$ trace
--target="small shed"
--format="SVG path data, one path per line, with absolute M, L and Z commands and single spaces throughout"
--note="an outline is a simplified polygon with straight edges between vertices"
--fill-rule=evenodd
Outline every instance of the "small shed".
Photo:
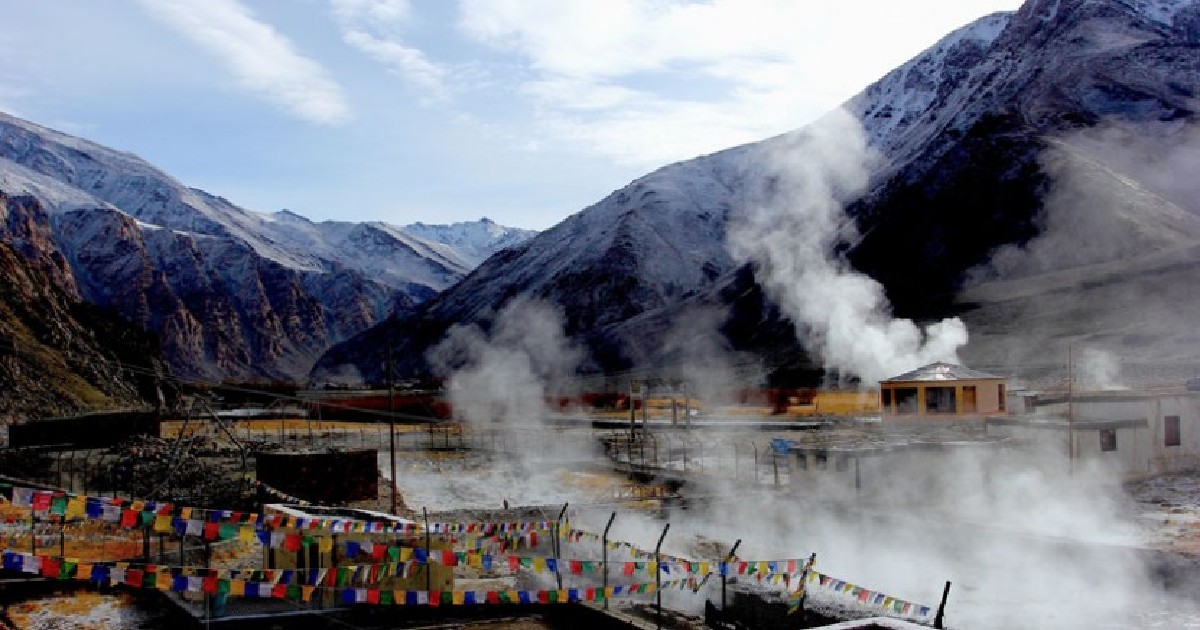
M 884 419 L 923 418 L 952 419 L 975 418 L 1006 412 L 1006 378 L 946 362 L 937 362 L 880 382 L 880 410 Z

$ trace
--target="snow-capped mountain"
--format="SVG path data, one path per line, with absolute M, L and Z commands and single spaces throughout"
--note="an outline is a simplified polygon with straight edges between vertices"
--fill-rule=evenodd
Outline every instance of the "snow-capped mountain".
M 1090 268 L 1154 251 L 1183 251 L 1200 240 L 1200 207 L 1179 196 L 1149 189 L 1147 174 L 1113 160 L 1113 143 L 1081 141 L 1079 133 L 1124 124 L 1152 127 L 1164 146 L 1181 141 L 1181 130 L 1195 121 L 1200 82 L 1200 3 L 1180 0 L 1031 0 L 1017 12 L 993 14 L 956 31 L 852 98 L 844 108 L 862 122 L 869 144 L 880 156 L 864 193 L 847 207 L 862 236 L 846 252 L 854 266 L 882 282 L 899 316 L 935 317 L 972 308 L 955 299 L 968 284 L 1037 276 L 1066 268 Z M 425 352 L 456 322 L 486 323 L 514 296 L 534 296 L 560 305 L 569 333 L 587 342 L 600 368 L 622 368 L 652 360 L 645 350 L 661 346 L 664 333 L 692 317 L 687 305 L 701 302 L 728 310 L 731 302 L 756 291 L 752 272 L 736 273 L 725 243 L 728 222 L 750 202 L 749 195 L 770 187 L 768 161 L 807 132 L 803 130 L 668 166 L 639 179 L 521 245 L 488 260 L 465 279 L 414 312 L 336 346 L 317 363 L 317 376 L 348 363 L 371 375 L 384 340 L 410 361 L 404 369 L 423 371 Z M 722 332 L 734 347 L 761 349 L 795 344 L 790 326 L 762 299 L 742 304 Z M 1067 170 L 1098 198 L 1073 205 L 1059 198 Z M 994 266 L 993 255 L 1014 251 L 1021 262 Z M 1038 248 L 1053 231 L 1062 242 Z M 1065 318 L 1068 323 L 1101 322 L 1077 316 Z
M 528 234 L 484 222 L 445 226 L 439 240 L 383 223 L 314 222 L 287 211 L 269 214 L 247 211 L 220 197 L 184 185 L 139 158 L 0 113 L 0 190 L 11 196 L 27 195 L 37 199 L 49 215 L 55 245 L 68 262 L 81 297 L 162 335 L 165 355 L 178 374 L 209 379 L 292 378 L 302 376 L 325 348 L 360 331 L 396 311 L 409 309 L 465 276 L 480 259 Z M 455 239 L 467 245 L 460 252 Z
M 479 221 L 467 222 L 459 222 L 447 225 L 432 225 L 419 222 L 407 225 L 402 229 L 407 233 L 427 241 L 441 243 L 451 247 L 473 269 L 497 251 L 520 244 L 535 235 L 536 231 L 502 226 L 484 216 Z

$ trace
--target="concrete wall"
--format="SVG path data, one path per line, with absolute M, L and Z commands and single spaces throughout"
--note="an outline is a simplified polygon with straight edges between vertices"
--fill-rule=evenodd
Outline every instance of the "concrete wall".
M 1127 478 L 1139 478 L 1180 471 L 1200 469 L 1200 396 L 1195 393 L 1162 394 L 1126 393 L 1080 394 L 1068 403 L 1064 398 L 1039 407 L 1040 416 L 1030 416 L 1027 422 L 999 425 L 989 424 L 989 433 L 1053 444 L 1066 456 L 1069 436 L 1074 435 L 1074 448 L 1071 454 L 1080 461 L 1097 462 L 1110 466 Z M 1117 427 L 1117 450 L 1108 452 L 1101 451 L 1100 430 L 1107 423 Z M 1166 446 L 1166 418 L 1170 416 L 1179 417 L 1179 445 Z M 1058 424 L 1052 427 L 1038 421 L 1049 417 L 1056 419 Z M 1145 423 L 1139 427 L 1126 426 L 1132 423 Z

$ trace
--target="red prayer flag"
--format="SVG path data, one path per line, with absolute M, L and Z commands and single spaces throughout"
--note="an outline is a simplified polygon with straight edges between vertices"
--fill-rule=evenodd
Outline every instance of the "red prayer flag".
M 48 557 L 42 557 L 40 563 L 41 572 L 44 577 L 51 578 L 58 578 L 59 576 L 60 566 L 58 561 Z
M 43 491 L 38 491 L 34 493 L 32 504 L 32 510 L 37 511 L 44 511 L 49 510 L 51 503 L 51 493 Z
M 124 509 L 121 514 L 120 524 L 122 527 L 131 528 L 136 526 L 138 521 L 138 512 L 128 509 Z
M 127 569 L 125 573 L 125 584 L 135 587 L 142 587 L 143 574 L 142 570 L 136 569 Z
M 284 550 L 291 552 L 296 552 L 300 550 L 302 545 L 302 539 L 300 535 L 295 533 L 288 533 L 284 539 Z
M 203 537 L 206 540 L 211 541 L 217 539 L 219 535 L 220 524 L 213 522 L 206 522 L 204 526 Z
M 858 596 L 858 601 L 862 603 L 867 603 L 870 597 L 871 593 L 868 589 L 862 589 Z
M 457 566 L 457 559 L 456 555 L 453 550 L 442 550 L 442 564 L 445 566 L 451 566 L 449 567 Z
M 440 606 L 441 595 L 441 591 L 434 590 L 429 592 L 429 605 L 435 607 Z
M 273 586 L 271 592 L 272 597 L 281 599 L 286 598 L 288 585 L 283 583 L 278 583 Z
M 380 601 L 380 591 L 377 589 L 369 589 L 367 592 L 366 599 L 367 603 L 372 604 L 378 604 Z
M 518 570 L 520 566 L 520 558 L 513 556 L 509 556 L 508 561 L 509 569 L 514 572 Z
M 577 560 L 570 560 L 569 563 L 569 570 L 571 574 L 582 574 L 583 570 L 582 562 Z
M 486 595 L 486 602 L 489 604 L 498 604 L 499 602 L 498 591 L 488 591 Z
M 632 576 L 634 572 L 635 568 L 635 564 L 631 562 L 625 562 L 623 568 L 623 574 L 626 576 Z
M 202 579 L 202 591 L 207 594 L 216 594 L 218 590 L 218 577 L 214 574 L 210 574 Z

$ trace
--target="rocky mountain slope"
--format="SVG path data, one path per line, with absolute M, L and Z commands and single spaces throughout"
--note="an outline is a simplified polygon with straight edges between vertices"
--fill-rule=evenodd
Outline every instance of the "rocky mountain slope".
M 1143 150 L 1149 156 L 1189 142 L 1200 85 L 1200 5 L 1182 0 L 1031 0 L 1017 12 L 992 15 L 956 31 L 856 96 L 844 108 L 861 122 L 869 147 L 877 153 L 866 187 L 846 206 L 860 236 L 839 247 L 854 267 L 881 281 L 897 315 L 924 319 L 963 314 L 975 339 L 963 356 L 988 361 L 1035 361 L 1031 354 L 1015 359 L 998 348 L 1016 340 L 992 333 L 1002 313 L 1002 292 L 985 290 L 992 284 L 1076 269 L 1115 264 L 1149 252 L 1176 251 L 1184 262 L 1200 235 L 1200 211 L 1187 193 L 1153 181 L 1149 159 L 1118 159 L 1127 143 L 1102 140 L 1111 128 L 1151 140 Z M 348 363 L 371 375 L 383 363 L 378 353 L 385 342 L 405 358 L 404 373 L 425 371 L 424 355 L 455 322 L 484 325 L 514 296 L 533 296 L 561 306 L 568 333 L 589 344 L 594 368 L 611 370 L 670 362 L 668 341 L 690 326 L 699 305 L 720 312 L 712 331 L 720 348 L 773 354 L 772 365 L 821 367 L 822 358 L 807 356 L 793 326 L 762 293 L 752 268 L 737 270 L 727 248 L 728 227 L 772 181 L 771 159 L 790 145 L 804 146 L 804 130 L 669 166 L 644 177 L 536 237 L 487 261 L 460 283 L 419 308 L 332 348 L 317 364 L 317 376 Z M 1084 302 L 1090 316 L 1065 316 L 1049 328 L 1004 324 L 1025 335 L 1020 344 L 1058 358 L 1056 346 L 1074 338 L 1104 339 L 1104 300 Z M 1029 298 L 1071 301 L 1062 290 Z M 1031 301 L 1018 311 L 1037 310 Z
M 81 301 L 64 256 L 54 247 L 44 210 L 35 198 L 0 194 L 0 265 L 0 386 L 6 394 L 0 397 L 0 421 L 100 409 L 155 406 L 163 400 L 154 375 L 168 372 L 154 336 Z
M 320 352 L 392 314 L 408 310 L 459 280 L 489 253 L 529 236 L 529 232 L 504 228 L 489 221 L 436 230 L 420 225 L 414 233 L 384 223 L 312 222 L 287 210 L 269 215 L 245 211 L 224 199 L 184 185 L 140 159 L 0 113 L 0 192 L 35 197 L 46 211 L 53 240 L 83 300 L 118 313 L 135 325 L 160 334 L 166 357 L 177 375 L 205 379 L 288 379 L 303 377 Z

